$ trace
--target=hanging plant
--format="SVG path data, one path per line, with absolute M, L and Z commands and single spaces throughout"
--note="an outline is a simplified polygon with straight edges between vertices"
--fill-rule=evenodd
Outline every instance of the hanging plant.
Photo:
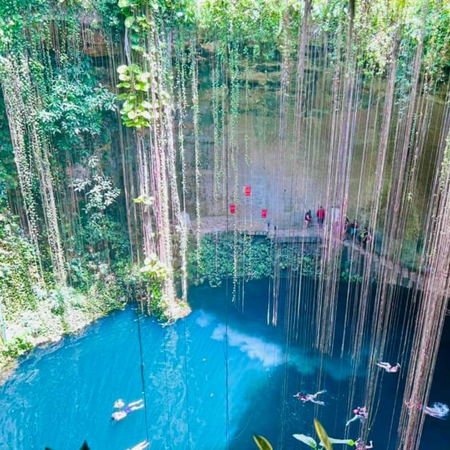
M 162 263 L 156 254 L 152 254 L 144 260 L 144 266 L 140 269 L 140 273 L 147 285 L 147 290 L 149 297 L 149 301 L 147 305 L 149 313 L 161 320 L 166 319 L 166 312 L 169 308 L 169 304 L 163 294 L 163 286 L 169 275 L 169 271 L 166 265 Z M 170 319 L 170 314 L 168 318 Z
M 119 74 L 119 80 L 121 80 L 117 87 L 128 91 L 118 96 L 118 100 L 123 100 L 124 102 L 120 111 L 124 125 L 128 127 L 133 127 L 139 129 L 150 126 L 153 120 L 158 119 L 159 115 L 158 110 L 161 106 L 166 106 L 170 97 L 164 90 L 154 104 L 148 101 L 151 84 L 150 83 L 151 74 L 142 70 L 137 64 L 131 64 L 130 66 L 124 65 L 119 66 L 117 70 Z
M 132 200 L 136 204 L 141 204 L 148 208 L 153 205 L 154 201 L 154 198 L 145 194 L 143 194 L 138 197 Z

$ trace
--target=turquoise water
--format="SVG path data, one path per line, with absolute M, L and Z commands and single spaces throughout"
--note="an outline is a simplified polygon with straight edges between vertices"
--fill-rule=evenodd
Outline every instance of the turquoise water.
M 262 434 L 268 437 L 277 449 L 308 448 L 291 437 L 293 433 L 313 434 L 311 424 L 318 411 L 322 422 L 333 437 L 343 438 L 345 430 L 349 369 L 348 360 L 336 358 L 325 361 L 322 367 L 327 393 L 322 397 L 327 406 L 315 408 L 312 404 L 302 404 L 291 396 L 300 389 L 315 393 L 320 361 L 293 344 L 287 353 L 282 328 L 268 327 L 265 322 L 268 287 L 266 283 L 254 283 L 246 286 L 246 310 L 243 316 L 229 303 L 229 292 L 225 289 L 196 288 L 191 291 L 193 314 L 171 327 L 162 327 L 150 317 L 139 321 L 132 308 L 117 312 L 93 325 L 81 336 L 67 338 L 58 344 L 36 350 L 24 360 L 15 374 L 0 390 L 0 450 L 42 450 L 46 445 L 53 450 L 78 450 L 85 438 L 92 450 L 124 450 L 148 438 L 151 442 L 151 449 L 253 449 L 252 433 Z M 371 436 L 378 449 L 395 448 L 388 441 L 398 377 L 385 377 L 377 419 Z M 446 448 L 448 423 L 427 418 L 423 449 Z M 114 424 L 110 419 L 114 402 L 118 397 L 130 402 L 144 397 L 147 408 L 132 413 L 123 421 Z M 434 400 L 448 401 L 449 396 L 447 371 L 443 362 L 437 369 L 438 386 L 432 394 Z M 349 437 L 357 439 L 358 425 L 353 423 L 349 430 Z M 142 360 L 140 354 L 139 326 L 142 345 Z M 443 348 L 448 350 L 449 342 L 444 340 Z

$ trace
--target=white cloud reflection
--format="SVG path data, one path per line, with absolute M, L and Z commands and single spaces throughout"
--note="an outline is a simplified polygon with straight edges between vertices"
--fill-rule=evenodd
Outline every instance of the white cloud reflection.
M 216 341 L 224 341 L 226 336 L 228 337 L 228 344 L 232 347 L 238 348 L 241 352 L 246 354 L 250 359 L 260 361 L 264 368 L 275 368 L 281 366 L 287 356 L 289 365 L 295 368 L 304 375 L 313 375 L 320 367 L 321 363 L 319 358 L 311 357 L 301 354 L 300 349 L 292 346 L 288 355 L 285 354 L 285 350 L 281 344 L 270 342 L 261 337 L 254 336 L 231 327 L 219 322 L 214 315 L 201 311 L 196 321 L 199 326 L 203 328 L 215 325 L 211 338 Z M 351 364 L 338 359 L 328 359 L 322 362 L 322 369 L 331 377 L 335 380 L 339 381 L 350 377 L 352 373 Z

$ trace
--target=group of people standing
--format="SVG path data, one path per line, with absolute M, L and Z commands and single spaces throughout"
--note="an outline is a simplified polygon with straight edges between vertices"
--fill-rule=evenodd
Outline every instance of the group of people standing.
M 325 210 L 322 206 L 320 206 L 316 213 L 317 221 L 318 227 L 319 225 L 319 229 L 322 229 L 324 224 L 325 216 L 326 211 Z M 312 222 L 312 214 L 311 210 L 308 210 L 305 215 L 304 219 L 305 223 L 305 228 L 309 228 L 311 226 Z
M 368 243 L 372 241 L 372 234 L 367 225 L 361 229 L 356 219 L 351 223 L 347 216 L 345 220 L 344 231 L 344 240 L 357 240 L 364 250 L 366 248 Z M 323 227 L 325 220 L 326 210 L 320 205 L 316 213 L 317 222 L 319 229 L 323 229 Z M 313 218 L 311 208 L 305 213 L 304 220 L 305 228 L 307 229 L 311 227 Z M 334 220 L 336 220 L 336 224 L 340 229 L 339 222 L 339 218 L 335 216 Z M 333 214 L 333 208 L 332 211 Z
M 344 240 L 357 240 L 364 250 L 367 248 L 367 244 L 372 241 L 372 234 L 368 226 L 364 226 L 361 230 L 356 219 L 351 223 L 348 218 L 346 218 L 345 225 L 345 235 Z

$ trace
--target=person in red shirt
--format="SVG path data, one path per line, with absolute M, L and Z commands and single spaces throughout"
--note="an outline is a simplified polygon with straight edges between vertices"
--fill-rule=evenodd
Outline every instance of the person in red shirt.
M 325 211 L 321 205 L 317 211 L 317 217 L 319 228 L 322 230 L 325 217 Z

